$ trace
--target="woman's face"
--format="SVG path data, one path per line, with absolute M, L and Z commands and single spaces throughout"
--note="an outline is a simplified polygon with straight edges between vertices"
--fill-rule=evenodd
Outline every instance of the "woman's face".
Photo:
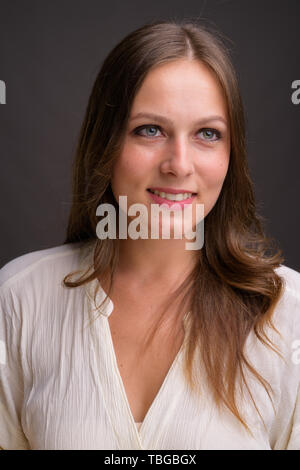
M 148 189 L 161 188 L 167 193 L 177 189 L 182 193 L 197 193 L 188 200 L 192 205 L 193 229 L 198 222 L 195 208 L 196 204 L 204 204 L 204 217 L 211 211 L 218 198 L 227 172 L 230 155 L 230 131 L 226 103 L 221 87 L 211 71 L 199 61 L 179 60 L 174 62 L 157 66 L 149 72 L 134 99 L 121 152 L 114 166 L 111 185 L 116 201 L 119 202 L 119 196 L 127 196 L 127 206 L 137 203 L 144 204 L 150 213 L 152 204 L 166 202 L 164 196 L 153 196 Z

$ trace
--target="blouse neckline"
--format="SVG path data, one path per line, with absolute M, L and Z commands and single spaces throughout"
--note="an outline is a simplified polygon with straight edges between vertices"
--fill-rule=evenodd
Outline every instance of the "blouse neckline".
M 153 445 L 153 441 L 158 442 L 171 415 L 170 411 L 179 406 L 179 398 L 184 385 L 181 375 L 176 372 L 182 361 L 186 340 L 186 336 L 166 375 L 158 392 L 152 402 L 139 428 L 133 417 L 121 375 L 118 366 L 108 319 L 114 308 L 112 300 L 108 297 L 100 310 L 96 308 L 104 300 L 106 294 L 97 278 L 84 285 L 88 298 L 90 325 L 95 361 L 97 365 L 99 374 L 99 386 L 102 390 L 106 409 L 117 439 L 121 439 L 120 448 L 143 449 Z M 90 243 L 83 259 L 83 265 L 89 265 L 93 270 L 94 248 L 94 243 Z M 124 423 L 123 429 L 124 433 L 120 436 L 120 422 Z M 177 393 L 170 393 L 175 389 Z

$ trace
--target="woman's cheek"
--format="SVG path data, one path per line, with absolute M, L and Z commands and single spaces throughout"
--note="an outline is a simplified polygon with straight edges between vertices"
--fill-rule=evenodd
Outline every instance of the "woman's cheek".
M 228 169 L 229 160 L 226 155 L 221 154 L 215 161 L 214 164 L 207 168 L 207 172 L 208 178 L 210 181 L 212 185 L 222 185 L 223 182 L 226 176 Z

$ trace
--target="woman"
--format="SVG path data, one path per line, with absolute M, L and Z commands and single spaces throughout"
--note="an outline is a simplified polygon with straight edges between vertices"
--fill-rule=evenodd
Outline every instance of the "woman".
M 280 250 L 271 253 L 272 241 L 266 238 L 258 215 L 247 164 L 243 108 L 236 77 L 226 48 L 218 34 L 195 22 L 163 21 L 145 25 L 124 38 L 105 59 L 92 90 L 81 132 L 73 172 L 73 200 L 65 243 L 61 246 L 24 255 L 8 263 L 1 271 L 1 336 L 3 347 L 0 396 L 2 407 L 0 422 L 0 445 L 8 449 L 300 449 L 300 405 L 298 353 L 300 334 L 300 274 L 284 265 Z M 159 237 L 120 236 L 121 219 L 128 229 L 134 221 L 133 213 L 126 209 L 138 203 L 147 211 L 140 227 L 151 230 L 155 220 L 151 211 L 161 205 L 164 210 L 158 222 Z M 187 217 L 195 238 L 204 226 L 204 242 L 198 249 L 187 249 L 187 235 L 181 217 L 186 208 L 191 209 Z M 101 208 L 108 210 L 112 221 L 106 238 L 98 224 Z M 170 236 L 165 238 L 162 230 L 164 221 L 169 221 Z M 181 237 L 173 236 L 177 229 L 181 230 Z M 126 208 L 120 196 L 126 196 Z M 176 211 L 169 206 L 176 203 Z

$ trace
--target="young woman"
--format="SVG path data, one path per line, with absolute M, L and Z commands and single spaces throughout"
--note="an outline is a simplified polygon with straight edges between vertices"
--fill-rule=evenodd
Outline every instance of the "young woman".
M 0 445 L 7 449 L 300 449 L 300 273 L 282 264 L 282 255 L 266 237 L 258 214 L 247 164 L 243 107 L 236 76 L 226 47 L 218 34 L 195 22 L 163 21 L 147 24 L 128 35 L 107 56 L 95 81 L 82 127 L 73 172 L 73 200 L 65 242 L 60 246 L 27 254 L 10 261 L 1 269 Z M 181 217 L 187 208 L 191 210 L 188 217 L 195 238 L 203 228 L 204 240 L 196 249 L 187 248 L 188 239 Z M 140 225 L 149 235 L 144 237 L 133 236 L 134 204 L 139 204 L 146 213 Z M 109 212 L 108 237 L 100 236 L 99 221 L 104 209 Z M 165 208 L 159 220 L 151 215 L 154 207 Z M 169 221 L 170 236 L 163 237 L 163 221 Z M 151 231 L 157 219 L 159 235 L 153 237 Z M 121 225 L 126 227 L 130 236 L 120 236 Z M 181 237 L 174 237 L 175 229 L 181 231 Z

